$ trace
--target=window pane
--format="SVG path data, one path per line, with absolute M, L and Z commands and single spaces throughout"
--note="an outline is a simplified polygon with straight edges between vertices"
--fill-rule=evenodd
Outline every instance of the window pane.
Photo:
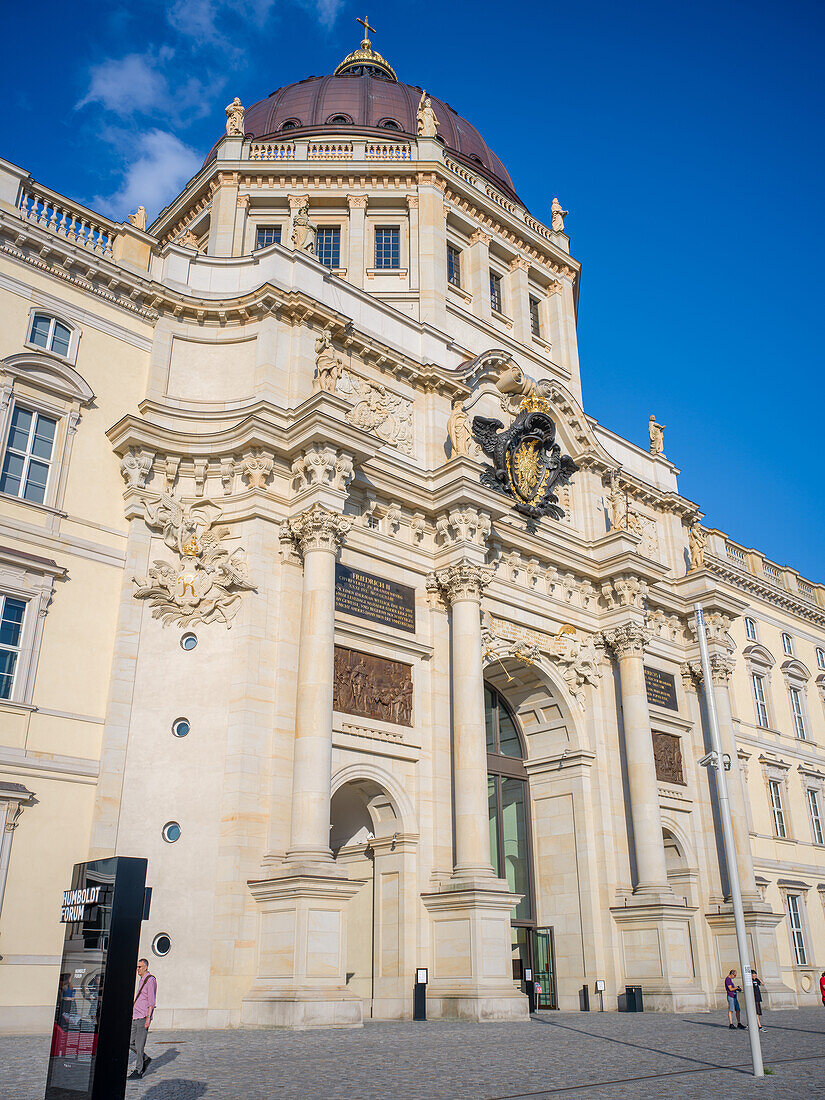
M 530 308 L 531 326 L 532 334 L 536 336 L 540 336 L 539 303 L 537 299 L 530 297 Z
M 33 417 L 33 413 L 26 409 L 16 405 L 12 415 L 11 426 L 8 441 L 8 446 L 24 453 L 27 449 Z
M 492 865 L 497 875 L 500 873 L 499 854 L 498 822 L 497 815 L 497 794 L 496 781 L 494 777 L 488 776 L 488 785 L 489 828 L 490 836 L 490 856 Z
M 264 248 L 274 243 L 281 243 L 281 226 L 275 226 L 271 227 L 259 227 L 256 231 L 256 249 Z
M 317 252 L 319 261 L 326 266 L 336 269 L 340 267 L 340 229 L 336 227 L 322 227 L 317 230 Z
M 23 495 L 25 499 L 41 504 L 44 500 L 49 468 L 47 464 L 32 460 L 29 465 Z
M 25 609 L 25 602 L 18 600 L 6 598 L 3 604 L 2 620 L 0 620 L 0 644 L 13 647 L 17 647 L 19 643 L 21 626 Z
M 495 703 L 494 696 L 490 688 L 485 686 L 485 716 L 487 753 L 496 753 L 494 727 L 495 718 L 494 713 Z
M 490 295 L 491 305 L 493 309 L 500 313 L 502 312 L 501 278 L 491 270 L 490 273 Z
M 49 317 L 42 315 L 35 315 L 32 325 L 30 337 L 30 342 L 45 349 L 48 347 L 48 339 L 51 320 Z
M 456 287 L 460 287 L 461 283 L 460 262 L 460 251 L 452 246 L 448 245 L 447 250 L 447 274 L 448 282 Z
M 17 496 L 20 491 L 20 485 L 24 461 L 23 457 L 7 451 L 0 480 L 0 491 Z
M 386 228 L 375 228 L 375 268 L 396 269 L 400 267 L 400 232 L 398 228 L 390 227 Z
M 59 322 L 55 322 L 51 345 L 51 350 L 61 355 L 67 355 L 68 353 L 70 338 L 70 330 Z
M 14 672 L 17 658 L 17 653 L 7 651 L 0 651 L 0 699 L 9 699 L 11 696 Z
M 531 915 L 527 846 L 525 782 L 504 776 L 501 780 L 502 798 L 502 833 L 501 844 L 503 851 L 505 876 L 511 891 L 525 895 L 514 910 L 514 919 L 529 919 Z
M 56 421 L 38 414 L 36 422 L 32 450 L 33 455 L 47 460 L 51 458 L 56 426 Z
M 499 703 L 498 711 L 499 723 L 500 752 L 508 757 L 522 758 L 522 751 L 518 735 L 512 719 L 503 705 Z

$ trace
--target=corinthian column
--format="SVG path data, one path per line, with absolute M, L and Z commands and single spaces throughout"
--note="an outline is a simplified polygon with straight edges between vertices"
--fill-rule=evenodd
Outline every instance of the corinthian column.
M 491 577 L 490 569 L 463 560 L 436 573 L 436 580 L 452 608 L 452 694 L 454 733 L 455 878 L 495 877 L 490 858 L 488 811 L 488 791 L 480 601 L 483 589 Z
M 290 844 L 286 858 L 288 862 L 332 862 L 332 855 L 329 846 L 334 654 L 335 568 L 336 554 L 352 523 L 340 514 L 316 504 L 288 522 L 289 532 L 301 551 L 304 565 L 298 665 Z
M 620 672 L 625 749 L 636 858 L 637 883 L 634 893 L 670 893 L 667 877 L 658 789 L 644 673 L 644 648 L 646 637 L 643 627 L 635 622 L 604 632 L 605 640 L 616 656 Z

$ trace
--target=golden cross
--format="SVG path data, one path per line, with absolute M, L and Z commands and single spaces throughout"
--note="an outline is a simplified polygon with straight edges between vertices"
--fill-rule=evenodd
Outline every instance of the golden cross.
M 369 32 L 376 33 L 376 29 L 370 25 L 368 21 L 368 16 L 363 19 L 356 19 L 364 28 L 365 41 L 369 42 L 368 36 Z

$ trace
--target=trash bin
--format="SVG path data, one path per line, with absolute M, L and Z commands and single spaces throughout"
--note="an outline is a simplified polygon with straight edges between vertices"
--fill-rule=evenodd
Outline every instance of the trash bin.
M 643 1012 L 642 986 L 626 986 L 625 991 L 625 998 L 626 1006 L 625 1011 L 630 1012 Z

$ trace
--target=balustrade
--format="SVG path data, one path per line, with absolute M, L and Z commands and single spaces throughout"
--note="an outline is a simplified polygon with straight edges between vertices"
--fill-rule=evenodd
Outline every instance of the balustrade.
M 369 142 L 365 148 L 365 155 L 366 159 L 400 160 L 404 160 L 408 161 L 412 159 L 412 153 L 410 144 L 388 143 L 375 143 Z
M 295 146 L 291 144 L 281 143 L 263 142 L 265 143 L 252 143 L 250 150 L 250 160 L 295 160 Z
M 23 187 L 18 205 L 21 217 L 71 242 L 102 256 L 111 257 L 114 237 L 117 231 L 116 224 L 94 218 L 82 208 L 67 205 L 64 200 L 58 201 L 45 191 Z

